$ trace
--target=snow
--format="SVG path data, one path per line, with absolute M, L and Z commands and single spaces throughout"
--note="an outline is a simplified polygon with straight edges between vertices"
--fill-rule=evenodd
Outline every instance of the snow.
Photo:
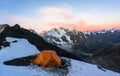
M 36 48 L 36 47 L 32 45 L 25 39 L 19 39 L 7 37 L 8 38 L 6 38 L 9 43 L 10 41 L 11 43 L 10 47 L 2 48 L 2 50 L 0 52 L 0 56 L 3 56 L 1 57 L 5 56 L 4 59 L 5 60 L 12 59 L 25 56 L 33 55 L 39 53 L 39 52 Z M 12 41 L 14 41 L 15 40 L 19 41 L 15 43 L 12 43 Z M 7 55 L 8 53 L 9 55 L 10 56 Z M 6 57 L 5 55 L 6 53 Z M 7 51 L 6 52 L 6 50 L 7 50 Z
M 72 41 L 70 40 L 70 36 L 68 36 L 66 35 L 65 29 L 62 28 L 55 29 L 55 28 L 49 31 L 49 32 L 47 32 L 48 36 L 53 36 L 57 38 L 60 39 L 61 42 L 58 42 L 58 44 L 66 43 L 66 42 L 62 41 L 62 39 L 61 39 L 62 36 L 66 36 L 67 40 L 69 41 L 69 43 L 72 43 Z M 57 43 L 56 41 L 55 41 Z M 61 43 L 61 42 L 63 42 Z
M 68 76 L 74 76 L 72 75 L 77 76 L 120 76 L 120 74 L 107 70 L 105 71 L 98 69 L 96 65 L 89 64 L 84 62 L 73 60 L 71 62 L 71 69 L 68 74 Z
M 39 66 L 31 64 L 30 66 L 14 66 L 4 65 L 3 62 L 9 60 L 16 58 L 32 55 L 40 53 L 39 52 L 35 46 L 29 43 L 26 39 L 22 39 L 7 37 L 7 41 L 11 42 L 10 47 L 6 47 L 1 49 L 0 52 L 0 76 L 63 76 L 62 74 L 58 74 L 53 71 L 52 72 L 50 68 L 37 67 Z M 120 76 L 120 74 L 115 72 L 109 71 L 110 70 L 103 71 L 97 68 L 97 66 L 95 65 L 90 64 L 83 62 L 71 59 L 70 58 L 71 62 L 71 66 L 69 66 L 69 71 L 67 75 L 68 76 Z M 15 40 L 19 41 L 15 43 L 12 43 L 12 41 L 14 41 Z M 48 70 L 45 70 L 46 69 Z
M 105 32 L 109 32 L 114 33 L 116 30 L 117 29 L 107 28 L 106 29 L 97 31 L 90 31 L 82 32 L 86 35 L 91 35 L 92 34 L 96 35 L 97 33 L 102 34 L 107 33 Z
M 111 28 L 106 28 L 105 30 L 106 32 L 109 31 L 113 33 L 116 31 L 115 29 Z
M 66 34 L 65 29 L 59 28 L 57 29 L 59 33 L 63 35 Z
M 88 32 L 83 32 L 85 35 L 87 35 L 85 34 L 91 35 L 91 32 L 87 31 Z
M 68 47 L 71 52 L 70 48 L 71 50 L 71 44 L 73 43 L 70 38 L 70 36 L 66 35 L 66 32 L 64 28 L 59 28 L 57 29 L 55 28 L 51 30 L 46 33 L 45 33 L 43 37 L 46 36 L 47 39 L 45 39 L 51 43 L 55 43 L 59 45 L 58 46 L 64 49 L 67 49 L 68 51 Z M 65 36 L 68 41 L 68 42 L 63 41 L 61 38 L 63 36 Z M 57 41 L 53 38 L 54 39 L 49 38 L 49 36 L 54 37 L 60 40 L 61 41 Z M 76 35 L 76 31 L 74 31 L 75 33 Z

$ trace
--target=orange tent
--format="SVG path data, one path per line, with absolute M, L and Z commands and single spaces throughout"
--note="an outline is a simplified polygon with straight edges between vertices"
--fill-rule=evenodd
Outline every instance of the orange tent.
M 60 57 L 59 57 L 55 51 L 51 50 L 44 50 L 41 52 L 40 53 L 33 62 L 34 63 L 38 65 L 40 65 L 44 67 L 49 66 L 47 67 L 60 66 L 62 65 Z

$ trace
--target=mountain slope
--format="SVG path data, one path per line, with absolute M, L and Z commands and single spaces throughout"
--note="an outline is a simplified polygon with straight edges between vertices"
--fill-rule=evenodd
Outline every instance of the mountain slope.
M 80 55 L 79 54 L 83 53 L 84 54 L 88 53 L 86 54 L 92 54 L 96 52 L 97 50 L 105 48 L 111 46 L 112 44 L 119 43 L 120 41 L 120 31 L 118 30 L 116 30 L 110 29 L 93 32 L 79 32 L 75 30 L 70 30 L 62 28 L 55 29 L 55 28 L 51 30 L 47 32 L 46 31 L 43 35 L 43 38 L 47 41 L 64 49 L 69 51 L 70 52 Z
M 112 70 L 118 72 L 120 72 L 120 43 L 116 43 L 118 44 L 115 44 L 109 47 L 99 51 L 100 52 L 95 53 L 92 58 L 93 58 L 94 63 L 98 65 L 100 67 L 101 67 Z
M 96 65 L 93 65 L 83 62 L 71 59 L 69 59 L 70 61 L 71 66 L 67 67 L 69 68 L 68 73 L 64 74 L 63 72 L 65 71 L 60 72 L 62 71 L 58 68 L 46 68 L 40 67 L 36 65 L 30 64 L 32 65 L 26 66 L 16 66 L 4 65 L 3 62 L 8 60 L 21 57 L 26 56 L 27 56 L 39 53 L 39 51 L 35 46 L 30 44 L 27 40 L 22 38 L 22 39 L 7 37 L 6 40 L 11 43 L 10 46 L 11 47 L 3 47 L 0 52 L 0 75 L 3 76 L 120 76 L 120 74 L 110 71 L 109 70 L 103 71 L 97 68 Z M 13 41 L 14 41 L 17 40 L 17 42 L 13 43 Z M 67 59 L 69 58 L 64 58 Z

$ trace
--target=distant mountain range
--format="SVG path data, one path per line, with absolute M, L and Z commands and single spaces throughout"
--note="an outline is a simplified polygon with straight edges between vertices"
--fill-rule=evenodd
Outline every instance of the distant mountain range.
M 99 31 L 91 32 L 80 32 L 76 30 L 71 30 L 62 28 L 58 28 L 58 29 L 55 28 L 51 30 L 47 32 L 46 32 L 42 35 L 44 39 L 48 42 L 58 46 L 70 52 L 77 54 L 92 54 L 96 52 L 101 49 L 108 47 L 116 43 L 119 43 L 120 41 L 120 30 L 108 29 Z

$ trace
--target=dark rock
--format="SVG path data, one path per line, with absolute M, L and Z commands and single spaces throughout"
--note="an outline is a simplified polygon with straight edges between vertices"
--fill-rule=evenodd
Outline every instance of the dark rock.
M 10 42 L 7 42 L 5 38 L 5 36 L 0 33 L 0 48 L 1 50 L 1 46 L 8 47 L 6 46 L 10 46 Z
M 33 59 L 38 55 L 33 55 L 31 56 L 24 57 L 13 59 L 14 60 L 5 61 L 4 64 L 6 65 L 19 66 L 27 66 L 31 64 Z
M 6 46 L 10 46 L 10 42 L 4 41 L 3 40 L 3 44 L 0 46 L 8 47 Z
M 15 40 L 13 41 L 11 42 L 14 43 L 18 42 L 19 41 Z
M 61 38 L 64 42 L 68 42 L 69 41 L 65 38 L 67 37 L 63 35 Z
M 21 27 L 17 24 L 15 24 L 12 28 L 16 30 L 19 30 L 20 28 Z

